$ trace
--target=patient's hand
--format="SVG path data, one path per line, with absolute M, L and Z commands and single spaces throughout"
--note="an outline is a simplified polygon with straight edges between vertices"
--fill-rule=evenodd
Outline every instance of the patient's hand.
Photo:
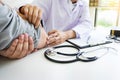
M 24 15 L 25 19 L 27 19 L 30 23 L 34 24 L 35 28 L 39 27 L 40 24 L 41 26 L 40 22 L 42 13 L 41 9 L 36 6 L 34 6 L 27 4 L 27 5 L 20 7 L 19 12 Z
M 19 36 L 19 38 L 14 40 L 10 47 L 6 50 L 4 50 L 0 51 L 0 55 L 1 55 L 8 58 L 12 59 L 16 59 L 24 57 L 32 52 L 34 48 L 34 46 L 32 38 L 30 37 L 26 34 L 23 34 Z

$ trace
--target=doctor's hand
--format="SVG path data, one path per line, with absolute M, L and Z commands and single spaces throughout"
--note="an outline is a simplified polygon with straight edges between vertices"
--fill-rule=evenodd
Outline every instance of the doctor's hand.
M 0 51 L 0 55 L 11 59 L 17 59 L 22 58 L 29 54 L 33 51 L 34 47 L 32 38 L 30 37 L 26 34 L 23 34 L 19 36 L 19 38 L 14 40 L 11 45 L 7 50 L 4 50 Z
M 75 31 L 71 30 L 65 31 L 64 32 L 56 30 L 53 30 L 49 32 L 48 35 L 49 37 L 47 43 L 48 46 L 54 46 L 62 43 L 69 39 L 75 38 L 76 36 L 76 35 Z
M 41 26 L 40 22 L 42 14 L 42 13 L 41 9 L 36 6 L 33 6 L 29 4 L 22 6 L 19 8 L 19 12 L 24 15 L 27 20 L 31 23 L 34 24 L 35 28 L 39 27 L 40 24 Z
M 64 32 L 56 30 L 53 30 L 48 33 L 49 37 L 47 43 L 48 46 L 54 46 L 62 43 L 66 41 L 65 40 L 69 39 L 68 38 L 68 35 Z

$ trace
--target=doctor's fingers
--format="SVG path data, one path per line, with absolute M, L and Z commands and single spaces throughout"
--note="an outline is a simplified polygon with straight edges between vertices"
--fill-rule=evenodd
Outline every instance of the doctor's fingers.
M 49 38 L 56 37 L 60 36 L 60 33 L 59 32 L 55 32 L 50 34 L 49 33 Z
M 27 17 L 30 23 L 34 24 L 36 26 L 40 25 L 38 23 L 37 25 L 35 24 L 38 20 L 40 24 L 40 20 L 42 12 L 41 11 L 38 7 L 29 5 L 28 10 L 28 16 Z
M 25 15 L 28 21 L 31 22 L 31 19 L 33 11 L 33 6 L 29 4 L 28 4 L 24 6 L 22 6 L 19 10 L 20 12 Z
M 35 27 L 38 27 L 40 24 L 41 17 L 42 15 L 42 11 L 39 7 L 35 6 L 33 6 L 28 4 L 24 6 L 21 8 L 22 13 L 23 11 L 24 13 L 25 14 L 27 19 L 30 23 L 34 24 Z
M 47 41 L 47 45 L 49 45 L 53 43 L 55 43 L 56 40 L 55 37 L 50 37 Z
M 21 54 L 23 46 L 24 39 L 24 35 L 20 35 L 19 37 L 17 46 L 15 52 L 9 57 L 12 59 L 19 58 L 19 57 Z
M 48 46 L 54 46 L 61 43 L 60 41 L 60 37 L 58 35 L 57 37 L 49 38 L 48 43 L 47 42 Z
M 57 30 L 53 30 L 49 32 L 48 31 L 48 35 L 50 35 L 56 33 L 58 34 L 60 32 Z
M 27 20 L 26 16 L 23 14 L 19 12 L 16 13 L 20 14 L 18 15 L 22 17 L 22 19 Z
M 32 22 L 34 25 L 36 29 L 40 24 L 40 22 L 42 14 L 42 10 L 39 8 L 35 6 L 34 7 L 32 18 Z
M 21 6 L 19 9 L 19 11 L 20 13 L 26 16 L 27 19 L 28 15 L 29 9 L 29 4 L 28 4 L 24 6 Z
M 27 17 L 29 22 L 32 23 L 33 12 L 34 12 L 33 6 L 29 6 L 28 10 L 29 8 Z
M 56 41 L 48 45 L 49 46 L 54 46 L 62 43 L 62 41 L 61 43 L 59 39 L 58 41 Z
M 55 42 L 50 45 L 54 45 L 52 46 L 56 45 L 63 43 L 62 42 L 61 38 L 62 37 L 59 36 L 55 37 L 56 41 Z
M 50 43 L 54 42 L 58 40 L 60 40 L 60 36 L 58 35 L 55 36 L 51 35 L 50 35 L 48 39 L 48 40 Z
M 64 35 L 60 34 L 56 37 L 54 37 L 55 39 L 54 38 L 55 42 L 51 43 L 50 46 L 52 45 L 53 46 L 60 44 L 64 42 L 65 42 L 66 38 L 65 40 Z
M 58 41 L 54 41 L 56 42 L 50 44 L 49 46 L 55 46 L 59 44 L 60 44 L 62 43 Z

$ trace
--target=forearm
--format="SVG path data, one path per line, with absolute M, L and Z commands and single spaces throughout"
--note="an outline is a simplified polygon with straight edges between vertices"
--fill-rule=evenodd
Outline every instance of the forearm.
M 66 39 L 69 39 L 76 38 L 76 34 L 74 30 L 67 30 L 69 31 L 65 31 L 66 37 Z
M 40 49 L 46 47 L 47 40 L 48 36 L 44 29 L 45 28 L 39 27 L 41 28 L 41 32 L 40 39 L 38 45 L 39 50 Z

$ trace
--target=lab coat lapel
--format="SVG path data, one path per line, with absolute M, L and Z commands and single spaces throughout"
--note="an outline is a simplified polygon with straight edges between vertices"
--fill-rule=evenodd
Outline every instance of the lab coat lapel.
M 77 5 L 73 11 L 71 13 L 69 5 L 67 2 L 69 0 L 61 0 L 61 6 L 63 6 L 63 7 L 69 16 L 70 16 L 75 13 L 78 9 L 79 8 L 83 6 L 83 4 L 81 0 L 78 0 Z
M 61 0 L 61 4 L 62 6 L 70 17 L 71 14 L 68 3 L 66 2 L 69 0 Z
M 72 13 L 73 15 L 81 6 L 82 8 L 83 4 L 81 0 L 78 0 L 77 4 L 75 8 Z

